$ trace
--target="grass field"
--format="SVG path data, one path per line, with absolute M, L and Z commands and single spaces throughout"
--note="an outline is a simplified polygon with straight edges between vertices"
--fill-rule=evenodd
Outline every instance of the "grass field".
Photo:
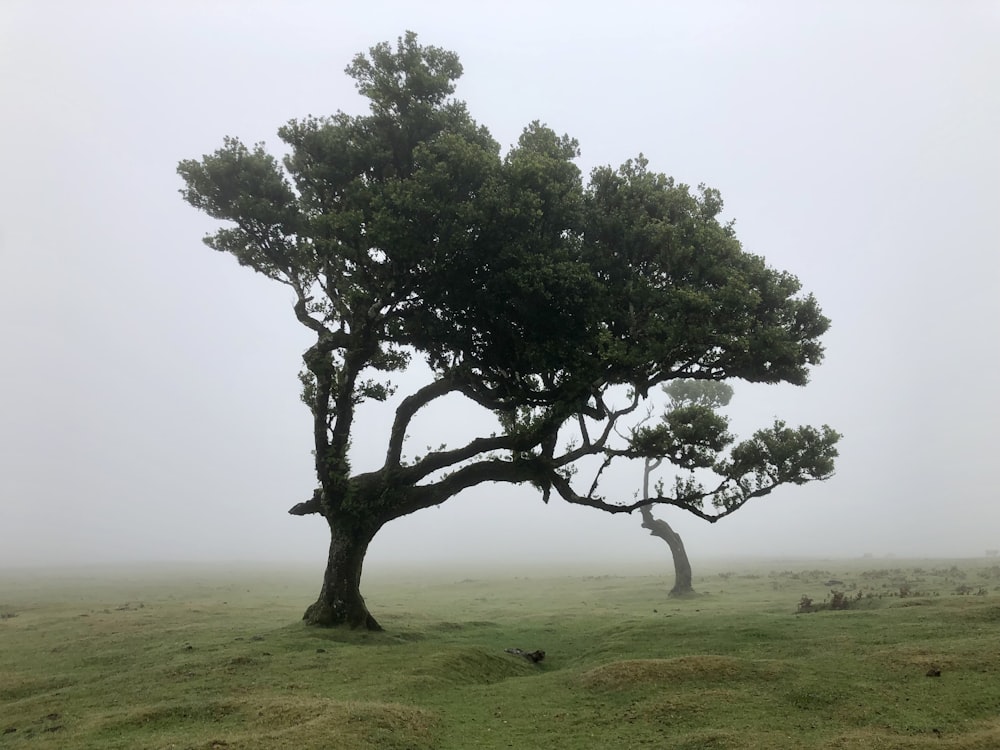
M 485 574 L 475 581 L 453 574 L 378 575 L 365 583 L 366 596 L 386 633 L 307 629 L 298 619 L 317 591 L 316 571 L 141 569 L 126 572 L 12 573 L 0 575 L 0 748 L 225 748 L 416 748 L 933 748 L 994 750 L 1000 746 L 1000 572 L 994 560 L 933 561 L 862 560 L 722 567 L 696 577 L 697 598 L 668 600 L 669 577 L 649 575 L 543 576 Z M 504 652 L 508 647 L 547 651 L 539 665 Z

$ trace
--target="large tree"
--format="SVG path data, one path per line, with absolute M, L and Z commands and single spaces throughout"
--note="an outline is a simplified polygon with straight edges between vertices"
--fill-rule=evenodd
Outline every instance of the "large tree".
M 315 338 L 303 355 L 302 396 L 312 413 L 317 490 L 289 512 L 322 515 L 332 536 L 320 595 L 303 616 L 311 624 L 379 628 L 359 590 L 368 543 L 388 521 L 439 504 L 480 483 L 533 483 L 547 502 L 553 493 L 568 502 L 620 514 L 654 503 L 677 506 L 704 518 L 727 513 L 783 484 L 830 474 L 837 435 L 830 428 L 803 433 L 776 451 L 764 432 L 713 464 L 714 480 L 709 486 L 687 476 L 663 494 L 629 503 L 604 495 L 600 483 L 612 461 L 662 454 L 659 433 L 621 431 L 652 388 L 678 378 L 805 384 L 809 367 L 819 362 L 828 321 L 793 276 L 769 268 L 761 258 L 743 251 L 730 224 L 720 223 L 720 193 L 704 186 L 695 191 L 649 169 L 643 157 L 593 171 L 586 185 L 576 164 L 577 142 L 532 122 L 506 154 L 452 94 L 462 68 L 455 53 L 419 43 L 409 32 L 394 45 L 383 43 L 356 57 L 346 69 L 371 107 L 367 114 L 294 119 L 278 131 L 289 152 L 281 162 L 257 145 L 227 137 L 216 152 L 179 164 L 187 202 L 226 224 L 204 241 L 293 291 L 295 317 Z M 496 429 L 466 443 L 406 459 L 407 432 L 415 415 L 456 394 L 495 417 Z M 433 377 L 397 402 L 380 469 L 352 472 L 350 447 L 358 407 L 394 396 L 393 373 L 401 373 L 415 356 L 426 361 Z M 594 479 L 579 487 L 577 470 L 590 460 L 595 468 Z M 702 445 L 678 446 L 699 455 Z

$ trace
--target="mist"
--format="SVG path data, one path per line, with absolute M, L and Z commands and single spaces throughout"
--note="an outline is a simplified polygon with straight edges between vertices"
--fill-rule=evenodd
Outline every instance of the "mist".
M 836 475 L 828 481 L 779 489 L 713 526 L 672 509 L 657 510 L 683 536 L 693 563 L 708 557 L 975 556 L 1000 545 L 1000 503 L 991 472 L 999 446 L 1000 394 L 988 382 L 1000 363 L 1000 262 L 996 220 L 1000 197 L 1000 12 L 996 3 L 763 4 L 531 3 L 270 3 L 11 2 L 0 9 L 1 120 L 0 281 L 0 567 L 181 561 L 315 564 L 317 576 L 327 556 L 328 532 L 320 518 L 288 516 L 287 509 L 312 494 L 311 418 L 299 399 L 300 358 L 309 341 L 293 317 L 291 293 L 200 243 L 215 224 L 180 200 L 176 162 L 215 150 L 227 133 L 281 152 L 276 130 L 290 118 L 362 110 L 364 103 L 343 71 L 354 54 L 413 29 L 422 42 L 455 50 L 466 69 L 455 93 L 506 148 L 533 119 L 580 140 L 583 170 L 645 154 L 654 170 L 720 189 L 745 249 L 798 276 L 832 321 L 823 362 L 805 388 L 733 384 L 732 429 L 742 437 L 780 417 L 792 424 L 830 425 L 843 434 Z M 667 548 L 639 527 L 639 517 L 549 503 L 529 487 L 486 486 L 387 525 L 369 550 L 368 564 L 591 565 L 608 559 L 667 566 Z M 418 366 L 401 378 L 397 399 L 364 412 L 353 458 L 357 470 L 381 460 L 390 410 L 427 377 Z M 453 441 L 484 423 L 473 407 L 457 400 L 417 424 L 413 449 Z M 608 495 L 628 502 L 641 486 L 641 466 L 614 476 Z

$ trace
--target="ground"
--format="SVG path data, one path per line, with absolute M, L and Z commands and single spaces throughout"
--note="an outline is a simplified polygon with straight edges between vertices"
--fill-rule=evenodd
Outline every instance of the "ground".
M 307 628 L 298 617 L 313 588 L 313 571 L 200 570 L 2 574 L 0 590 L 0 748 L 366 748 L 647 747 L 704 748 L 992 748 L 1000 746 L 1000 656 L 994 647 L 1000 625 L 1000 565 L 985 559 L 954 561 L 844 561 L 706 566 L 695 582 L 703 597 L 668 601 L 664 578 L 635 571 L 587 575 L 495 571 L 468 578 L 410 571 L 404 577 L 374 576 L 365 586 L 369 603 L 387 629 L 383 634 Z M 830 580 L 839 580 L 849 608 L 831 610 Z M 539 664 L 505 652 L 508 647 L 547 652 Z M 813 599 L 812 612 L 799 612 L 802 597 Z

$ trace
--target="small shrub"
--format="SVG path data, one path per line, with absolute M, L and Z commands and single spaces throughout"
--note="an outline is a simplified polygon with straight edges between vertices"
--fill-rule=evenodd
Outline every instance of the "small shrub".
M 847 610 L 850 606 L 850 600 L 843 591 L 836 590 L 831 590 L 831 595 L 829 603 L 830 610 Z
M 803 595 L 800 600 L 798 606 L 797 612 L 802 613 L 808 613 L 814 611 L 813 604 L 813 600 L 809 597 L 807 595 Z

